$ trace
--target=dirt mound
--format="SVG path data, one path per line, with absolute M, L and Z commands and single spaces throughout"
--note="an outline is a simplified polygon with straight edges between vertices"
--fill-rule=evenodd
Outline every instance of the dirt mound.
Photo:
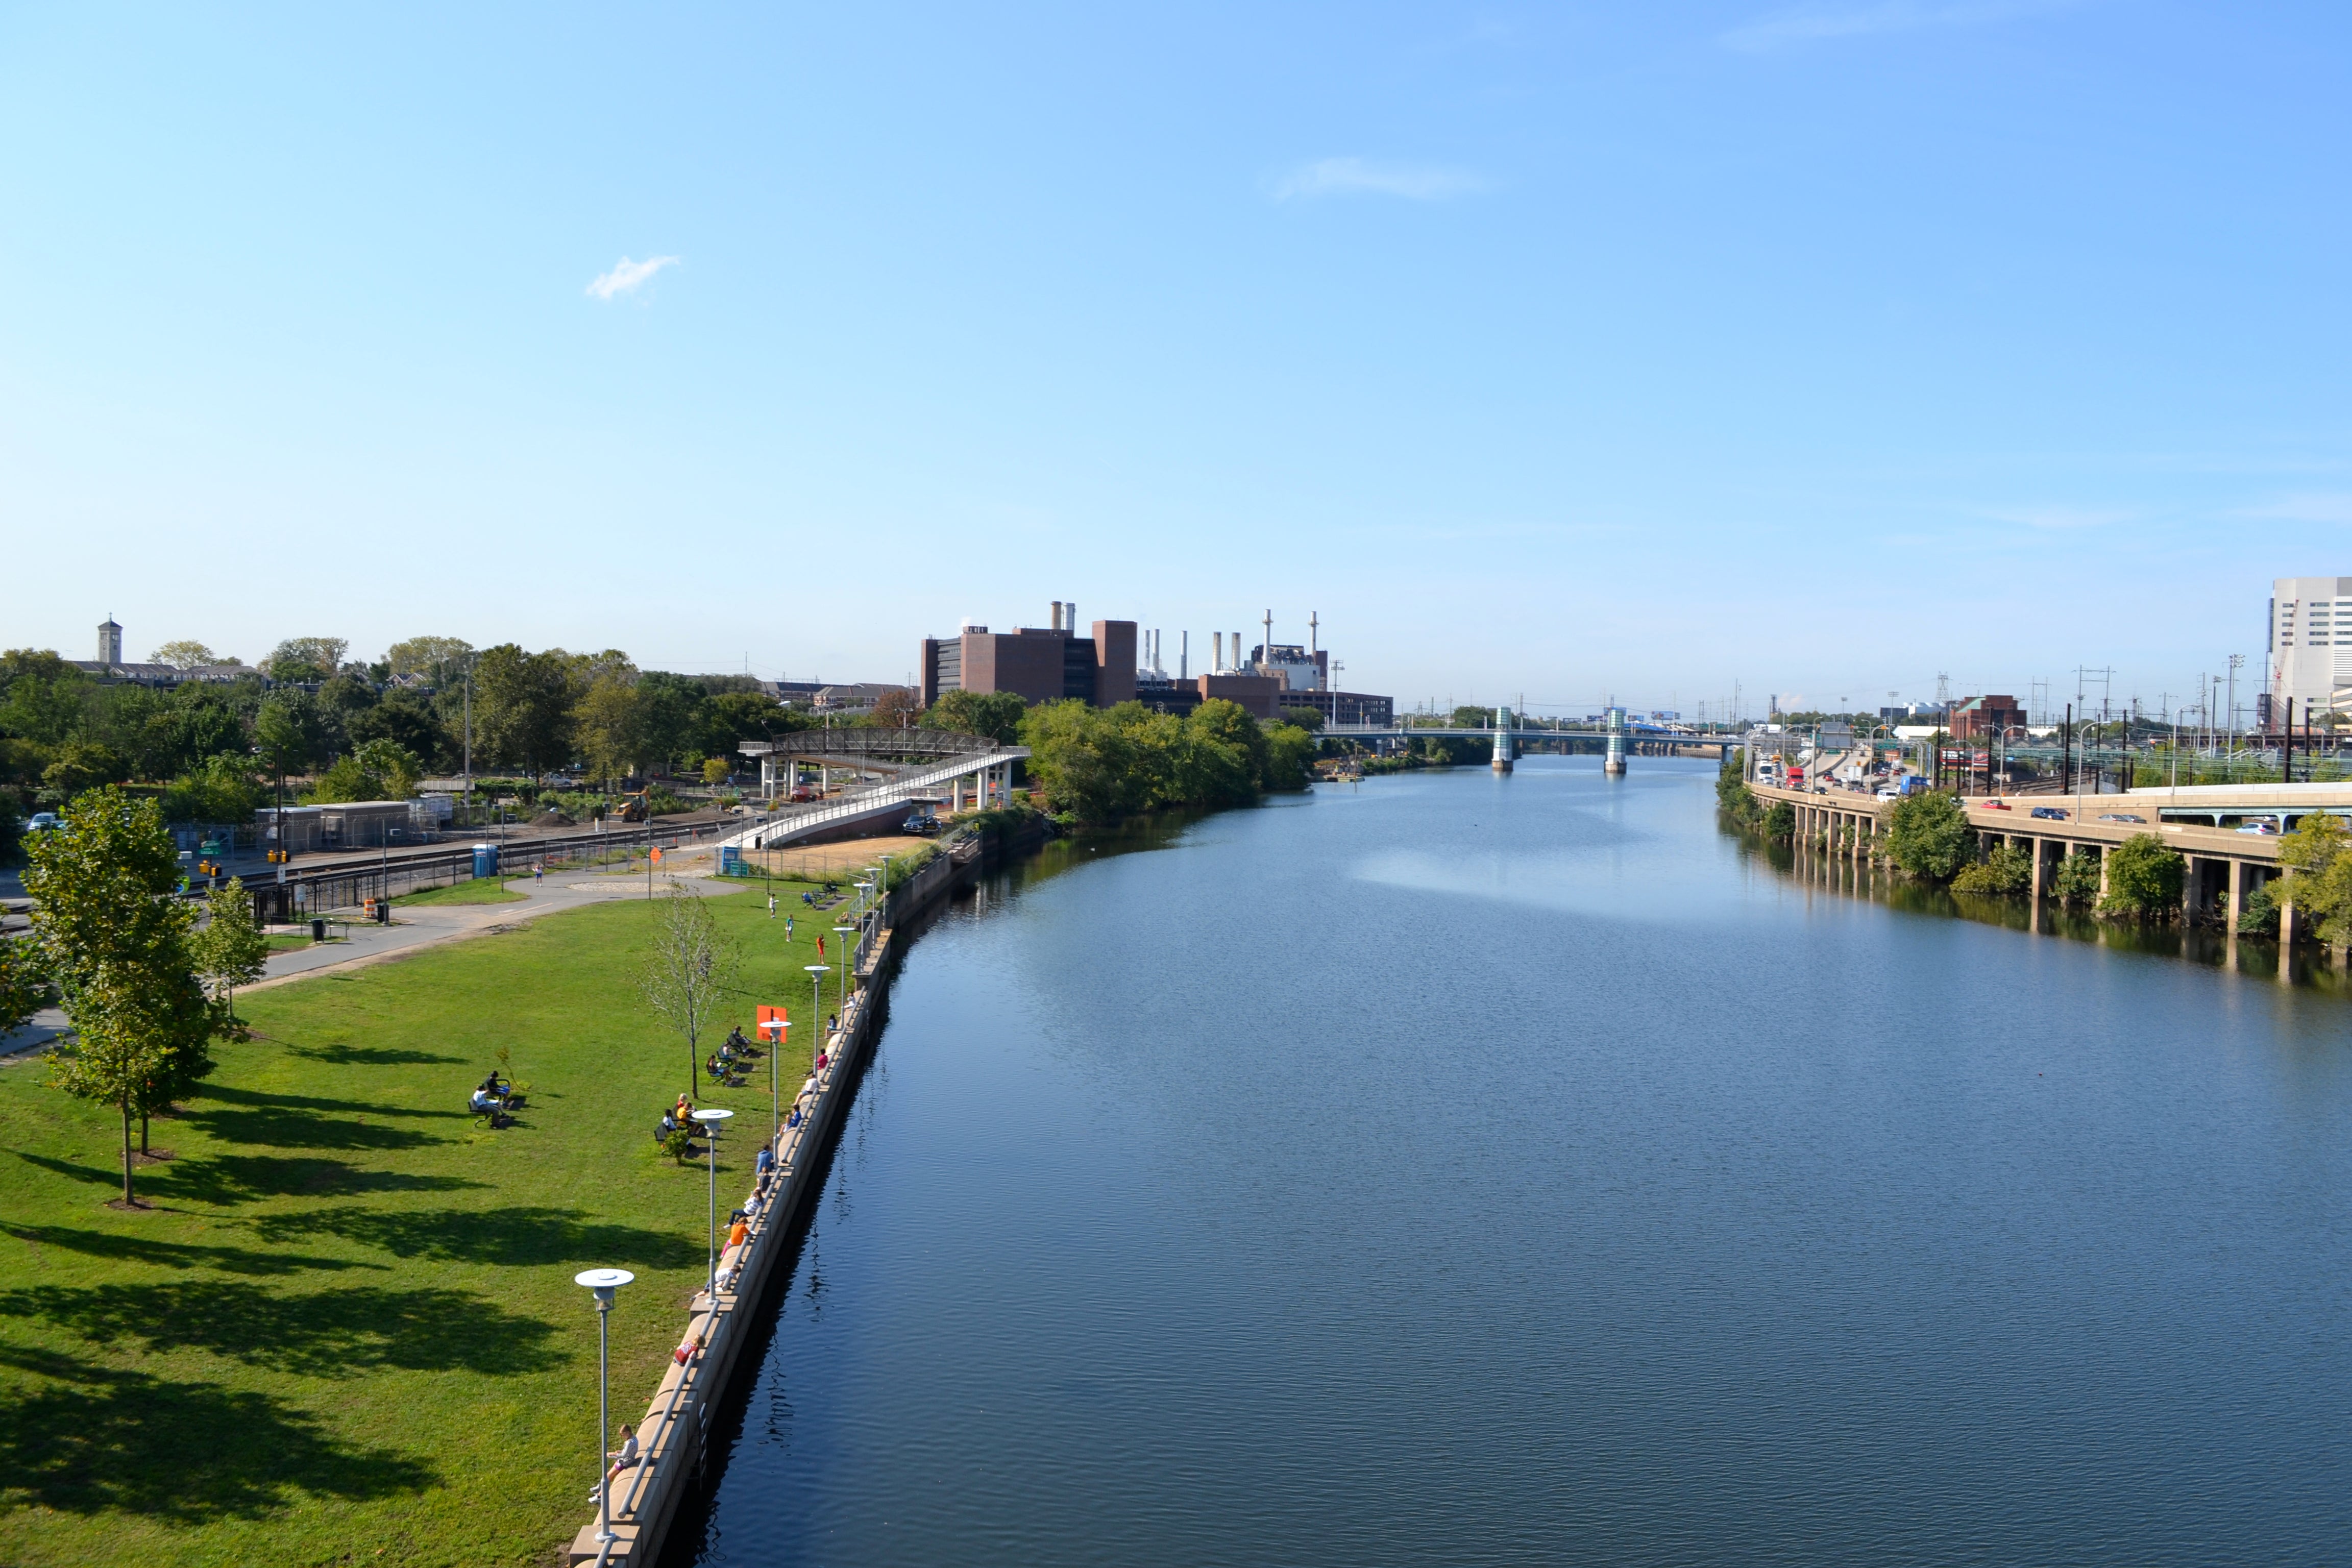
M 530 826 L 539 828 L 566 827 L 576 826 L 575 820 L 564 813 L 554 810 L 547 810 L 532 819 Z

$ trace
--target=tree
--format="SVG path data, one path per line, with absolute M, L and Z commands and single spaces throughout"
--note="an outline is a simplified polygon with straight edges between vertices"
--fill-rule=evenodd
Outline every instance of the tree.
M 208 1046 L 221 1021 L 194 970 L 188 945 L 194 912 L 171 896 L 178 876 L 176 852 L 153 801 L 135 801 L 115 785 L 81 795 L 67 812 L 62 831 L 39 836 L 24 881 L 34 901 L 33 933 L 77 1036 L 71 1048 L 51 1053 L 56 1083 L 69 1093 L 117 1106 L 122 1125 L 122 1203 L 135 1204 L 131 1120 L 162 1107 L 212 1070 Z
M 97 785 L 127 781 L 131 771 L 123 759 L 106 745 L 77 741 L 65 744 L 42 773 L 42 784 L 68 799 Z
M 573 658 L 558 648 L 528 655 L 518 645 L 503 644 L 483 651 L 475 667 L 475 729 L 478 747 L 494 760 L 525 768 L 534 777 L 569 760 L 571 742 L 570 721 L 574 695 L 572 680 Z
M 725 784 L 730 776 L 729 763 L 725 758 L 713 756 L 705 760 L 701 772 L 702 780 L 706 785 L 714 787 Z
M 654 766 L 668 766 L 693 745 L 698 714 L 707 698 L 701 681 L 667 672 L 649 671 L 640 676 L 636 691 L 637 752 L 633 760 L 649 773 Z M 705 748 L 731 753 L 734 742 L 730 739 L 723 748 Z
M 699 1037 L 734 990 L 740 963 L 740 948 L 720 931 L 703 898 L 673 882 L 667 896 L 657 903 L 652 944 L 639 969 L 639 988 L 649 1007 L 664 1023 L 682 1035 L 688 1047 L 688 1095 L 692 1098 L 699 1085 Z
M 268 939 L 256 921 L 253 898 L 239 879 L 234 878 L 210 896 L 208 921 L 191 939 L 191 955 L 194 969 L 226 1012 L 227 1021 L 234 1023 L 233 993 L 237 986 L 254 984 L 263 976 L 268 952 Z
M 1952 891 L 1963 893 L 2009 895 L 2028 889 L 2032 881 L 2032 855 L 2022 847 L 2005 844 L 1994 849 L 1985 859 L 1963 868 L 1951 881 Z
M 945 693 L 919 721 L 921 727 L 976 735 L 1006 746 L 1017 742 L 1027 703 L 1015 692 L 980 693 L 958 690 Z
M 323 637 L 302 637 L 282 640 L 263 665 L 273 679 L 281 681 L 323 679 L 333 676 L 341 667 L 348 644 L 347 639 Z
M 448 729 L 426 702 L 405 689 L 395 689 L 386 693 L 374 706 L 351 719 L 348 733 L 352 742 L 362 744 L 373 740 L 387 740 L 427 763 L 438 765 L 451 758 L 455 750 Z
M 453 671 L 461 674 L 462 660 L 474 650 L 462 637 L 425 636 L 409 638 L 392 644 L 383 659 L 392 676 L 423 676 L 432 680 L 436 686 L 447 684 Z
M 895 687 L 884 692 L 877 700 L 872 713 L 873 723 L 878 727 L 897 729 L 910 727 L 916 722 L 921 710 L 919 694 L 911 689 Z
M 192 639 L 177 639 L 162 644 L 151 654 L 151 661 L 184 671 L 212 666 L 221 661 L 206 645 Z
M 40 951 L 34 942 L 0 939 L 0 1036 L 24 1026 L 40 1008 L 50 1004 L 51 989 L 40 961 Z
M 2303 816 L 2294 831 L 2281 837 L 2278 859 L 2287 869 L 2283 887 L 2273 895 L 2273 903 L 2291 905 L 2312 935 L 2332 945 L 2352 941 L 2352 834 L 2338 818 L 2323 811 Z
M 319 777 L 310 792 L 304 798 L 307 805 L 362 801 L 404 800 L 412 797 L 422 776 L 421 759 L 391 741 L 381 739 L 368 742 L 337 762 Z
M 1913 876 L 1937 881 L 1949 880 L 1970 858 L 1972 833 L 1957 798 L 1933 792 L 1914 795 L 1895 803 L 1885 813 L 1889 859 Z
M 281 778 L 289 773 L 299 772 L 324 754 L 322 734 L 315 703 L 306 692 L 282 690 L 271 694 L 262 705 L 255 719 L 255 736 L 267 766 Z
M 256 779 L 247 759 L 233 754 L 216 755 L 174 780 L 161 795 L 161 806 L 167 823 L 246 824 L 268 798 L 268 788 Z
M 614 670 L 597 677 L 572 710 L 572 724 L 578 745 L 593 773 L 609 787 L 614 780 L 626 772 L 642 750 L 641 711 L 635 680 Z
M 2100 895 L 2101 870 L 2098 854 L 2090 850 L 2077 849 L 2069 853 L 2059 861 L 2051 880 L 2052 893 L 2058 901 L 2069 907 L 2077 907 L 2093 903 Z
M 2099 904 L 2102 911 L 2165 919 L 2180 909 L 2185 879 L 2186 860 L 2152 834 L 2137 834 L 2107 852 L 2107 891 Z

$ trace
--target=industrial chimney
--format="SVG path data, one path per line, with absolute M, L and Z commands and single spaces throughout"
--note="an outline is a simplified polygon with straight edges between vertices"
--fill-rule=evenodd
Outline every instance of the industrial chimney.
M 1063 606 L 1061 601 L 1054 601 L 1051 605 L 1051 629 L 1057 632 L 1063 630 Z

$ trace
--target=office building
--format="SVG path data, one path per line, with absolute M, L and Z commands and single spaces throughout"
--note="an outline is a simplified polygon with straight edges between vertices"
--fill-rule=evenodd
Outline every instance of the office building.
M 2027 713 L 2012 695 L 2001 694 L 1971 698 L 1954 705 L 1946 728 L 1955 741 L 1998 738 L 2004 730 L 2011 727 L 2023 728 L 2027 722 Z
M 2352 575 L 2274 579 L 2266 635 L 2266 669 L 2267 726 L 2283 721 L 2284 704 L 2292 699 L 2299 723 L 2305 711 L 2352 710 Z

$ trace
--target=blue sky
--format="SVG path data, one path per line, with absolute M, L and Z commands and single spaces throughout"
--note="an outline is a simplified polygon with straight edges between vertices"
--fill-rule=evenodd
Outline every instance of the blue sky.
M 137 656 L 175 636 L 255 658 L 281 635 L 342 634 L 366 653 L 415 632 L 630 650 L 647 667 L 902 679 L 924 632 L 1044 621 L 1051 599 L 1166 628 L 1303 634 L 1311 609 L 1359 689 L 1585 710 L 1609 692 L 1649 706 L 1794 691 L 1810 702 L 2011 688 L 2101 664 L 2149 703 L 2260 644 L 2273 575 L 2352 572 L 2352 452 L 2344 190 L 2352 16 L 2340 7 L 2012 0 L 1833 0 L 1819 5 L 755 8 L 8 9 L 0 23 L 0 524 L 9 576 L 0 641 L 81 650 L 110 610 Z

